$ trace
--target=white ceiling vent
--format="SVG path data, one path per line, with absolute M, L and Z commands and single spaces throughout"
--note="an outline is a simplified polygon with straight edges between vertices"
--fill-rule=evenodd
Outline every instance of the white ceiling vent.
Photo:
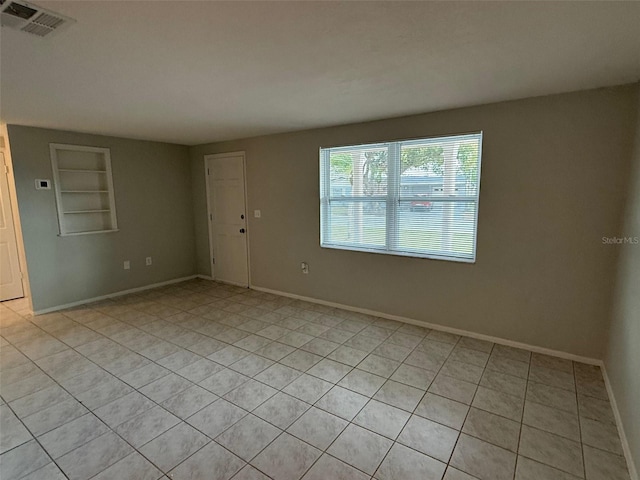
M 61 14 L 50 11 L 38 6 L 21 1 L 0 0 L 0 22 L 1 26 L 23 31 L 40 37 L 44 37 L 60 31 L 76 21 Z

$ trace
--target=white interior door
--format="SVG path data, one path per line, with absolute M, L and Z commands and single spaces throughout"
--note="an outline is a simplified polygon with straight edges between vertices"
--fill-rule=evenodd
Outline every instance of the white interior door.
M 247 232 L 245 194 L 244 157 L 243 153 L 206 156 L 208 193 L 209 203 L 210 241 L 212 248 L 212 268 L 213 276 L 216 280 L 240 286 L 249 286 L 249 278 L 247 242 Z
M 4 153 L 0 151 L 0 301 L 23 297 L 23 286 L 18 257 L 17 243 L 9 193 L 8 176 L 5 161 Z

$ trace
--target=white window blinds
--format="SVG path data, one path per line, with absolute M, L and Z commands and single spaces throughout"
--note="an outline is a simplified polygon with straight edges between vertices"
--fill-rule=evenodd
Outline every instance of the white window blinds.
M 320 148 L 321 243 L 322 247 L 471 262 L 475 262 L 478 203 L 479 198 L 482 133 L 343 147 Z

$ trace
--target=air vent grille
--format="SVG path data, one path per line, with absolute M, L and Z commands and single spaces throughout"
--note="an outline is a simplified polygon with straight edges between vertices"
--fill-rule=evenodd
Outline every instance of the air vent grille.
M 22 31 L 33 34 L 43 37 L 48 34 L 52 32 L 53 30 L 44 26 L 40 25 L 36 23 L 29 23 L 21 29 Z
M 50 28 L 54 29 L 64 23 L 64 19 L 45 13 L 41 13 L 38 17 L 33 20 L 33 22 Z

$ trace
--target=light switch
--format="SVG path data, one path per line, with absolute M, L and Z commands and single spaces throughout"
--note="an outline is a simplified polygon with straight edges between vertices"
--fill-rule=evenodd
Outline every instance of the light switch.
M 257 218 L 261 218 L 261 211 L 259 210 L 254 210 L 254 217 Z

